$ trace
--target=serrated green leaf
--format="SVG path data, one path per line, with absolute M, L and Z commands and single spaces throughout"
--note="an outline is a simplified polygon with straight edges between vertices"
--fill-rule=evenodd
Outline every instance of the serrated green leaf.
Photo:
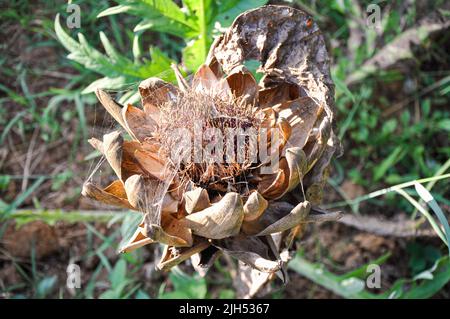
M 134 52 L 135 57 L 134 61 L 119 53 L 113 46 L 105 34 L 100 31 L 100 38 L 106 53 L 106 55 L 91 46 L 85 37 L 82 33 L 78 33 L 78 42 L 71 38 L 62 28 L 57 17 L 55 21 L 55 29 L 58 39 L 69 51 L 68 58 L 81 64 L 86 68 L 102 75 L 104 77 L 94 82 L 82 91 L 84 94 L 89 93 L 100 87 L 107 89 L 120 89 L 125 85 L 137 84 L 140 80 L 159 75 L 162 79 L 174 82 L 175 78 L 170 68 L 173 61 L 157 49 L 150 49 L 150 54 L 153 59 L 141 59 L 145 62 L 141 63 L 140 54 L 137 49 L 139 46 L 139 38 L 137 35 L 134 40 Z M 136 92 L 131 92 L 130 98 L 132 95 Z
M 55 18 L 55 23 L 54 21 L 55 27 L 55 32 L 60 43 L 69 51 L 74 52 L 72 51 L 77 51 L 79 48 L 79 44 L 74 40 L 65 32 L 61 26 L 59 18 L 60 14 L 57 14 Z
M 109 40 L 103 31 L 99 32 L 100 39 L 104 48 L 106 53 L 113 62 L 118 63 L 125 64 L 129 63 L 130 65 L 131 61 L 118 53 Z
M 183 52 L 183 62 L 191 71 L 195 71 L 204 61 L 208 52 L 213 39 L 216 23 L 223 27 L 229 26 L 236 16 L 249 9 L 258 7 L 267 3 L 267 0 L 232 0 L 228 1 L 220 0 L 186 0 L 182 1 L 182 8 L 172 1 L 154 0 L 137 0 L 130 3 L 123 0 L 114 0 L 119 4 L 132 6 L 125 12 L 142 18 L 141 22 L 134 28 L 134 32 L 141 32 L 145 30 L 151 30 L 170 34 L 184 39 L 187 45 Z
M 139 23 L 135 27 L 133 31 L 136 32 L 140 32 L 145 30 L 149 30 L 171 34 L 175 36 L 184 38 L 189 37 L 197 33 L 193 29 L 186 26 L 175 21 L 169 19 L 165 17 L 161 16 L 162 17 L 157 17 L 150 19 L 144 19 Z

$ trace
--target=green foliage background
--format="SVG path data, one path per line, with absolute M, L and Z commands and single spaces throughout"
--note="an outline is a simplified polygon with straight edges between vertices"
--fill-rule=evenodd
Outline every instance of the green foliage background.
M 430 298 L 450 281 L 448 214 L 449 210 L 450 124 L 449 100 L 450 88 L 450 67 L 448 25 L 444 22 L 419 24 L 423 17 L 419 1 L 405 8 L 400 1 L 376 1 L 383 10 L 379 28 L 369 28 L 364 22 L 367 16 L 365 9 L 372 1 L 341 0 L 323 1 L 299 1 L 275 2 L 294 6 L 310 12 L 325 34 L 333 62 L 332 73 L 336 86 L 336 102 L 339 113 L 339 136 L 344 142 L 345 156 L 332 164 L 334 168 L 329 184 L 343 200 L 327 204 L 328 210 L 340 207 L 355 214 L 370 212 L 392 216 L 402 212 L 414 219 L 433 225 L 441 240 L 440 246 L 414 242 L 408 245 L 409 277 L 399 279 L 381 294 L 375 294 L 364 289 L 367 264 L 344 274 L 336 274 L 326 269 L 322 259 L 311 263 L 301 251 L 291 264 L 291 269 L 337 295 L 348 298 Z M 127 238 L 137 222 L 135 215 L 99 213 L 45 209 L 34 193 L 45 185 L 54 193 L 65 189 L 68 202 L 77 200 L 80 190 L 78 186 L 68 186 L 78 173 L 69 168 L 94 158 L 99 154 L 91 153 L 81 160 L 76 157 L 89 135 L 88 114 L 95 110 L 96 100 L 92 93 L 97 87 L 116 92 L 121 103 L 136 102 L 136 87 L 142 79 L 155 76 L 171 81 L 176 80 L 169 66 L 173 63 L 182 64 L 185 75 L 191 75 L 204 60 L 213 39 L 232 23 L 233 19 L 243 11 L 266 4 L 266 0 L 187 0 L 174 2 L 169 0 L 104 0 L 93 3 L 86 1 L 72 1 L 82 7 L 82 28 L 69 30 L 65 24 L 66 4 L 39 3 L 32 6 L 26 1 L 13 1 L 10 7 L 0 13 L 3 26 L 16 25 L 29 33 L 26 52 L 49 46 L 59 51 L 59 60 L 46 68 L 51 72 L 69 68 L 64 86 L 56 86 L 42 92 L 30 92 L 30 75 L 45 77 L 42 67 L 32 68 L 9 56 L 0 57 L 0 73 L 4 79 L 0 85 L 0 146 L 11 142 L 13 137 L 26 144 L 35 129 L 40 142 L 47 143 L 64 140 L 68 127 L 72 127 L 74 137 L 64 170 L 56 174 L 45 174 L 33 176 L 27 188 L 12 198 L 0 197 L 1 221 L 0 238 L 9 220 L 21 225 L 34 220 L 44 220 L 52 225 L 60 221 L 84 223 L 89 237 L 103 242 L 83 258 L 97 257 L 101 261 L 84 288 L 76 294 L 75 298 L 151 298 L 138 279 L 138 270 L 144 266 L 145 260 L 140 251 L 123 255 L 113 262 L 105 254 L 106 250 L 117 247 L 119 238 Z M 176 268 L 152 296 L 160 298 L 234 298 L 229 272 L 220 263 L 215 266 L 222 280 L 201 279 Z M 23 278 L 23 284 L 11 287 L 0 286 L 1 292 L 15 298 L 65 296 L 58 288 L 58 279 L 38 270 L 33 251 L 28 269 L 13 259 L 14 265 Z M 0 191 L 4 192 L 24 177 L 1 170 L 0 175 Z M 348 181 L 363 190 L 365 195 L 349 198 L 342 186 Z M 108 227 L 122 223 L 106 236 L 95 229 L 93 222 L 108 223 Z M 435 1 L 433 9 L 448 20 L 449 10 L 443 1 Z M 416 43 L 415 47 L 397 46 L 409 39 Z M 382 264 L 392 256 L 386 253 L 375 262 Z M 400 67 L 406 60 L 416 62 L 406 70 Z M 433 36 L 437 30 L 447 30 L 446 35 Z M 105 270 L 108 275 L 102 282 L 99 278 Z M 384 56 L 384 67 L 377 66 Z M 99 286 L 108 288 L 98 294 Z M 433 201 L 422 200 L 431 196 Z

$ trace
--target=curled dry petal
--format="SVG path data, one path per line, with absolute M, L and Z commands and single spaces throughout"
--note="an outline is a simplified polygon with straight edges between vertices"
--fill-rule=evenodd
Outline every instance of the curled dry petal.
M 83 184 L 82 195 L 98 201 L 102 202 L 106 204 L 115 206 L 128 209 L 135 209 L 128 201 L 129 200 L 117 196 L 102 189 L 89 182 Z
M 198 187 L 191 191 L 184 192 L 185 208 L 186 212 L 189 214 L 195 213 L 205 209 L 211 206 L 208 193 L 205 188 Z
M 218 239 L 236 235 L 238 234 L 243 220 L 244 214 L 242 200 L 239 194 L 232 192 L 225 195 L 220 201 L 201 211 L 189 215 L 184 218 L 185 225 L 192 230 L 194 234 L 207 238 Z
M 124 253 L 129 252 L 141 247 L 142 247 L 148 244 L 154 243 L 154 241 L 144 235 L 145 230 L 144 229 L 141 224 L 136 230 L 126 245 L 125 245 L 118 250 L 122 253 Z
M 179 246 L 192 246 L 193 242 L 192 231 L 183 224 L 180 220 L 176 218 L 171 214 L 163 214 L 161 224 L 161 226 L 167 234 L 176 237 L 183 239 L 187 243 L 184 245 Z M 176 246 L 174 243 L 170 245 Z
M 125 182 L 125 190 L 129 201 L 131 205 L 145 211 L 147 197 L 144 184 L 142 175 L 131 175 Z
M 300 147 L 287 148 L 285 157 L 289 168 L 289 184 L 286 192 L 292 191 L 299 183 L 302 178 L 306 172 L 307 166 L 306 155 Z
M 275 275 L 272 273 L 268 273 L 262 272 L 248 265 L 242 264 L 239 265 L 237 272 L 237 275 L 234 283 L 237 290 L 237 294 L 238 298 L 247 299 L 254 297 L 257 294 L 262 292 L 267 285 L 270 280 Z
M 116 180 L 114 181 L 104 189 L 104 191 L 113 195 L 120 198 L 127 199 L 127 197 L 126 190 L 125 190 L 123 182 L 119 180 Z
M 263 120 L 261 123 L 261 127 L 267 129 L 269 129 L 275 127 L 276 123 L 276 115 L 275 111 L 271 108 L 270 107 L 262 110 L 261 111 L 263 114 Z
M 166 232 L 160 225 L 154 224 L 149 224 L 146 220 L 145 224 L 145 228 L 144 235 L 149 238 L 156 242 L 176 247 L 188 247 L 192 244 L 188 241 L 189 237 L 186 232 L 183 232 L 179 230 L 177 231 L 178 235 L 186 237 L 187 238 L 183 238 L 176 235 L 172 235 Z
M 315 164 L 321 156 L 326 146 L 331 134 L 331 124 L 329 120 L 325 117 L 319 126 L 319 130 L 318 139 L 313 142 L 315 143 L 307 143 L 304 148 L 305 153 L 307 157 L 307 170 L 309 171 Z M 333 148 L 334 152 L 337 148 Z
M 251 72 L 246 69 L 244 65 L 240 65 L 232 70 L 230 74 L 225 78 L 230 88 L 233 95 L 238 98 L 242 98 L 246 103 L 254 105 L 258 98 L 258 92 L 259 88 L 257 83 Z
M 158 78 L 153 77 L 145 80 L 141 82 L 138 89 L 141 97 L 141 101 L 144 111 L 151 110 L 153 108 L 163 104 L 168 101 L 176 98 L 180 91 L 172 84 L 162 80 Z
M 219 80 L 213 72 L 207 65 L 204 64 L 199 67 L 197 71 L 194 75 L 192 82 L 192 89 L 198 92 L 207 92 L 211 91 L 216 87 L 219 85 Z
M 244 210 L 244 223 L 247 222 L 251 222 L 260 217 L 261 215 L 265 210 L 268 206 L 268 201 L 258 192 L 256 191 L 251 193 L 246 202 L 243 208 Z
M 282 196 L 287 188 L 289 184 L 289 173 L 287 163 L 285 158 L 282 158 L 279 163 L 279 168 L 277 172 L 272 174 L 266 174 L 261 176 L 261 181 L 258 186 L 258 191 L 266 198 L 271 200 L 276 199 Z
M 112 168 L 118 177 L 118 178 L 122 180 L 122 152 L 123 138 L 119 131 L 114 131 L 110 133 L 103 136 L 103 153 Z
M 154 177 L 163 180 L 172 173 L 168 167 L 160 157 L 160 154 L 148 149 L 155 149 L 148 145 L 148 143 L 141 144 L 137 141 L 124 141 L 119 131 L 115 131 L 103 136 L 103 143 L 96 139 L 90 139 L 90 143 L 96 148 L 101 151 L 118 177 L 124 182 L 130 175 L 139 174 L 149 177 Z
M 197 92 L 213 96 L 220 96 L 224 98 L 229 98 L 231 93 L 230 88 L 227 81 L 217 78 L 213 71 L 206 65 L 204 64 L 199 67 L 193 78 L 192 85 L 193 90 Z
M 272 130 L 267 130 L 267 132 L 262 132 L 263 135 L 267 134 L 267 154 L 260 154 L 260 161 L 264 164 L 268 164 L 268 163 L 278 159 L 284 148 L 291 134 L 292 129 L 289 123 L 286 119 L 282 118 L 278 118 L 270 128 L 276 129 L 276 134 L 272 134 Z M 263 121 L 262 125 L 267 125 L 271 118 L 267 118 Z M 271 112 L 267 112 L 266 115 L 272 116 Z M 259 136 L 259 143 L 262 143 L 261 136 Z M 273 114 L 275 114 L 272 109 Z
M 120 180 L 125 181 L 130 176 L 134 174 L 151 174 L 151 172 L 144 170 L 142 165 L 137 160 L 135 155 L 137 151 L 141 150 L 147 152 L 143 148 L 142 144 L 137 141 L 124 141 L 122 137 L 118 131 L 115 131 L 103 136 L 103 141 L 100 145 L 97 141 L 95 144 L 98 148 L 102 150 L 104 155 L 111 167 L 119 178 Z
M 173 69 L 178 85 L 178 88 L 183 92 L 187 92 L 189 89 L 189 85 L 183 76 L 183 75 L 176 64 L 171 64 L 171 68 Z
M 138 174 L 148 176 L 148 174 L 136 160 L 135 155 L 136 150 L 142 149 L 143 145 L 137 141 L 124 141 L 122 147 L 122 161 L 121 165 L 122 173 L 122 180 L 126 180 L 130 175 Z
M 297 147 L 287 148 L 285 157 L 280 159 L 278 172 L 273 174 L 262 175 L 262 179 L 258 187 L 259 190 L 263 196 L 269 199 L 276 199 L 281 197 L 288 192 L 293 190 L 299 183 L 306 172 L 307 166 L 306 156 L 301 148 Z
M 212 244 L 227 254 L 247 264 L 248 264 L 262 272 L 267 272 L 272 273 L 281 269 L 281 260 L 272 260 L 270 256 L 270 249 L 267 244 L 257 237 L 235 236 L 237 237 L 232 237 L 221 240 L 216 240 L 212 242 Z
M 149 177 L 155 177 L 163 181 L 171 172 L 167 165 L 164 162 L 159 153 L 155 152 L 155 147 L 147 143 L 140 143 L 136 141 L 122 141 L 122 147 L 121 170 L 124 180 L 132 174 L 140 174 Z
M 277 126 L 280 137 L 279 146 L 279 150 L 281 154 L 281 152 L 288 141 L 290 137 L 292 132 L 292 128 L 291 126 L 287 120 L 283 118 L 279 118 L 277 121 Z
M 144 149 L 145 143 L 144 145 L 136 141 L 124 141 L 118 130 L 103 136 L 103 143 L 95 139 L 91 139 L 90 141 L 97 149 L 101 150 L 111 167 L 119 178 L 124 181 L 130 176 L 134 174 L 138 174 L 156 177 L 156 178 L 163 179 L 168 176 L 171 172 L 158 156 L 159 154 Z
M 122 113 L 122 107 L 116 102 L 114 100 L 109 94 L 102 90 L 98 89 L 95 92 L 98 99 L 108 112 L 121 126 L 125 127 L 125 124 L 123 120 Z
M 299 224 L 307 222 L 310 206 L 309 202 L 303 202 L 294 207 L 294 206 L 286 202 L 271 202 L 265 212 L 260 217 L 260 218 L 251 223 L 244 223 L 242 229 L 244 233 L 250 236 L 262 236 L 275 233 L 294 227 Z
M 242 231 L 244 234 L 253 236 L 261 231 L 266 228 L 273 223 L 279 220 L 288 214 L 294 207 L 294 206 L 286 202 L 281 202 L 273 201 L 275 202 L 270 202 L 268 208 L 261 214 L 259 218 L 250 223 L 243 223 L 242 227 Z
M 95 138 L 91 138 L 89 139 L 88 140 L 89 144 L 98 151 L 103 154 L 103 145 L 102 141 L 99 140 Z
M 287 144 L 291 147 L 298 147 L 303 148 L 312 129 L 317 119 L 318 113 L 320 108 L 318 103 L 317 103 L 312 99 L 308 97 L 301 97 L 295 100 L 286 102 L 274 107 L 274 111 L 278 112 L 279 116 L 284 118 L 288 121 L 292 128 L 292 133 Z
M 259 91 L 259 106 L 263 108 L 268 107 L 282 103 L 287 101 L 291 101 L 296 99 L 300 97 L 300 88 L 298 85 L 285 82 L 284 82 L 268 87 L 267 86 Z
M 210 49 L 214 47 L 223 40 L 223 34 L 222 34 L 217 37 L 216 37 L 211 46 L 207 56 L 205 60 L 205 64 L 208 65 L 213 72 L 216 76 L 218 78 L 222 78 L 224 75 L 221 65 L 218 61 L 213 51 L 213 50 Z
M 311 203 L 315 205 L 319 204 L 322 200 L 323 196 L 323 189 L 325 185 L 326 181 L 328 177 L 328 170 L 330 163 L 332 157 L 334 153 L 336 140 L 334 140 L 338 138 L 333 136 L 334 137 L 329 138 L 327 145 L 326 145 L 322 155 L 312 168 L 311 173 L 307 175 L 305 180 L 306 190 L 306 197 Z
M 126 180 L 125 185 L 125 190 L 129 201 L 131 205 L 144 212 L 149 213 L 153 191 L 154 184 L 148 179 L 143 178 L 141 175 L 132 175 Z M 174 213 L 178 211 L 178 202 L 172 197 L 170 193 L 165 193 L 162 204 L 162 211 L 167 212 Z
M 309 213 L 311 206 L 309 202 L 305 201 L 306 202 L 299 203 L 290 213 L 279 220 L 273 223 L 263 230 L 255 236 L 263 236 L 287 230 L 296 226 L 301 223 L 305 221 Z
M 135 149 L 133 154 L 136 161 L 139 165 L 146 173 L 163 181 L 168 177 L 172 175 L 171 169 L 168 167 L 167 163 L 165 163 L 159 158 L 158 154 L 151 152 L 140 147 Z
M 148 133 L 154 130 L 157 124 L 154 120 L 148 118 L 143 110 L 140 109 L 131 105 L 126 105 L 122 110 L 122 114 L 126 128 L 127 131 L 132 132 L 132 137 L 136 140 L 143 141 L 148 135 Z
M 133 131 L 131 131 L 123 117 L 122 108 L 109 94 L 102 90 L 98 89 L 96 91 L 96 95 L 98 99 L 105 108 L 122 127 L 126 130 L 128 134 L 135 139 L 137 139 Z
M 163 218 L 163 223 L 162 227 L 152 225 L 150 228 L 152 229 L 151 234 L 153 236 L 148 236 L 148 231 L 145 225 L 146 218 L 144 217 L 143 221 L 138 227 L 133 235 L 125 246 L 121 247 L 120 252 L 128 252 L 136 249 L 148 244 L 159 242 L 172 245 L 178 247 L 187 247 L 192 246 L 193 239 L 190 230 L 182 227 L 175 218 L 170 215 L 165 215 Z

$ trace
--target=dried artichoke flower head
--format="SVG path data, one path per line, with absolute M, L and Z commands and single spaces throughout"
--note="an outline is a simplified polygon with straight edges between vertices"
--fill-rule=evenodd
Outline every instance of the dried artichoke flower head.
M 251 297 L 264 291 L 268 282 L 276 277 L 287 280 L 286 267 L 295 238 L 299 237 L 307 223 L 339 218 L 339 214 L 318 214 L 330 162 L 333 155 L 341 153 L 341 146 L 334 132 L 334 89 L 329 70 L 329 60 L 323 38 L 317 26 L 306 13 L 286 6 L 265 6 L 239 15 L 228 30 L 213 43 L 207 59 L 188 83 L 174 66 L 178 87 L 155 77 L 143 81 L 139 87 L 142 107 L 118 105 L 105 91 L 97 90 L 97 97 L 107 110 L 129 135 L 132 140 L 124 140 L 119 130 L 103 135 L 103 140 L 91 139 L 90 143 L 102 153 L 116 174 L 118 179 L 104 188 L 87 181 L 83 189 L 84 195 L 108 204 L 141 212 L 144 218 L 130 241 L 121 250 L 125 252 L 153 243 L 165 244 L 165 249 L 157 267 L 165 271 L 188 259 L 199 273 L 204 274 L 219 255 L 225 254 L 239 260 L 234 282 L 240 297 Z M 262 77 L 259 83 L 244 65 L 249 60 L 258 60 Z

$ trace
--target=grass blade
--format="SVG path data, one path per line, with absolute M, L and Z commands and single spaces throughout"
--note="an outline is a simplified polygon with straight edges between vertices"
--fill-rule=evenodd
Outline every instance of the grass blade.
M 31 195 L 44 181 L 46 178 L 43 176 L 41 176 L 27 189 L 22 193 L 18 195 L 14 201 L 2 212 L 0 214 L 0 218 L 6 218 Z
M 396 190 L 396 192 L 403 196 L 406 199 L 426 217 L 433 229 L 443 242 L 447 244 L 446 239 L 441 229 L 434 219 L 429 213 L 428 211 L 421 206 L 418 202 L 402 189 L 398 189 L 400 190 Z
M 449 249 L 449 256 L 450 254 L 450 227 L 448 221 L 443 212 L 429 191 L 419 183 L 415 183 L 415 188 L 420 197 L 424 200 L 433 211 L 442 225 L 445 231 L 446 240 L 446 244 Z
M 445 179 L 450 178 L 450 174 L 445 174 L 443 175 L 435 176 L 411 181 L 399 184 L 389 187 L 375 191 L 370 193 L 350 200 L 337 202 L 332 204 L 322 206 L 326 209 L 331 208 L 342 207 L 347 205 L 351 205 L 358 204 L 369 199 L 372 199 L 386 194 L 390 192 L 400 190 L 407 187 L 413 186 L 417 183 L 423 183 Z

